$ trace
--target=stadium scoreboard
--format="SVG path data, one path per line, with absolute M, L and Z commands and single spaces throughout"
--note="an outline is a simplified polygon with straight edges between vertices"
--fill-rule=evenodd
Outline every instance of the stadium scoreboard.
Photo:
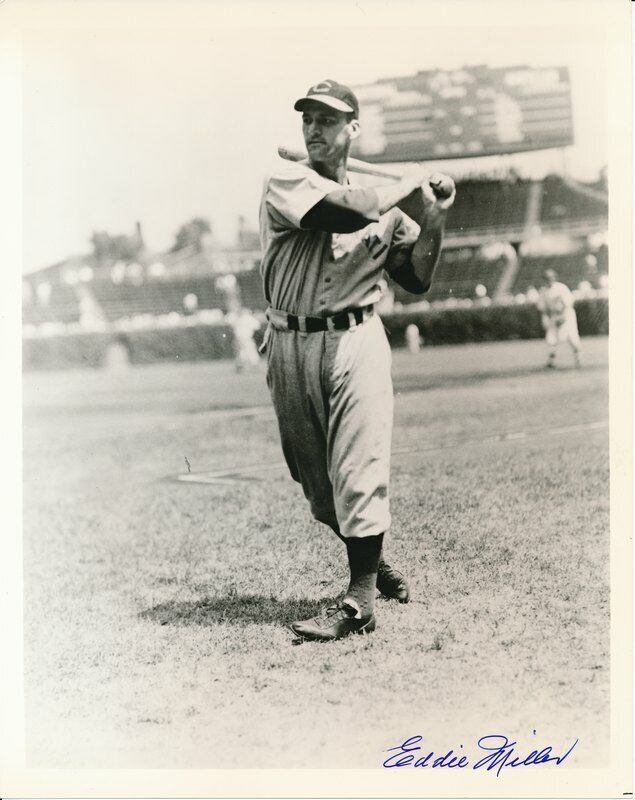
M 569 74 L 566 67 L 534 68 L 522 66 L 499 68 L 474 66 L 450 71 L 422 71 L 413 76 L 379 80 L 372 84 L 354 88 L 360 103 L 361 136 L 354 144 L 352 155 L 373 162 L 394 162 L 416 160 L 438 160 L 510 153 L 566 146 L 573 143 L 573 128 Z

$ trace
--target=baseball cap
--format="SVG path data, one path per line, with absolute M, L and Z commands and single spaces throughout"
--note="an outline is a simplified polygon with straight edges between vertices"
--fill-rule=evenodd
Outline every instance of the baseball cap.
M 321 103 L 335 109 L 348 113 L 353 113 L 357 119 L 359 112 L 359 103 L 353 91 L 348 87 L 331 79 L 327 79 L 316 84 L 310 87 L 306 95 L 295 102 L 294 107 L 295 111 L 302 111 L 307 101 L 312 101 Z

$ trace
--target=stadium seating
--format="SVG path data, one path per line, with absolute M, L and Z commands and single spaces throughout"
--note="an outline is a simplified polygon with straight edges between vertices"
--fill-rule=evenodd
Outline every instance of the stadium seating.
M 23 303 L 22 310 L 22 324 L 27 325 L 38 325 L 49 322 L 62 323 L 66 324 L 78 322 L 80 315 L 78 299 L 73 289 L 65 284 L 51 284 L 51 292 L 49 300 L 44 306 L 35 301 L 31 303 Z
M 544 270 L 550 268 L 555 270 L 559 280 L 570 288 L 575 290 L 582 281 L 588 281 L 593 287 L 598 288 L 600 273 L 597 266 L 591 267 L 586 264 L 587 253 L 583 252 L 567 255 L 532 257 L 523 257 L 511 291 L 515 294 L 524 293 L 531 287 L 538 288 L 544 282 L 542 277 Z
M 503 273 L 505 265 L 503 260 L 487 261 L 473 255 L 468 251 L 450 251 L 442 254 L 441 258 L 436 270 L 432 286 L 424 297 L 409 293 L 393 282 L 389 280 L 389 286 L 394 293 L 396 301 L 404 304 L 418 302 L 424 299 L 429 301 L 444 300 L 450 298 L 465 299 L 463 298 L 477 299 L 476 288 L 479 284 L 485 287 L 487 296 L 492 297 L 497 287 Z
M 523 225 L 526 217 L 531 182 L 522 180 L 493 182 L 488 180 L 468 180 L 459 182 L 455 204 L 448 214 L 447 227 L 448 233 L 463 232 L 487 228 L 501 228 Z
M 112 320 L 142 314 L 160 315 L 172 312 L 185 312 L 184 299 L 187 294 L 195 294 L 198 300 L 198 309 L 214 309 L 227 310 L 226 294 L 216 289 L 214 277 L 193 277 L 171 281 L 148 281 L 141 284 L 116 284 L 109 281 L 95 281 L 92 286 L 95 297 L 108 320 Z
M 198 297 L 198 309 L 219 309 L 226 313 L 227 309 L 227 296 L 224 292 L 216 288 L 215 282 L 217 277 L 197 277 L 190 279 L 185 279 L 171 285 L 181 293 L 181 303 L 184 296 L 189 293 L 193 293 Z
M 552 175 L 545 178 L 542 184 L 542 196 L 540 222 L 544 224 L 563 223 L 579 220 L 607 216 L 607 202 L 602 200 L 599 192 L 597 197 L 588 195 L 570 185 L 558 176 Z
M 239 288 L 241 301 L 243 306 L 253 311 L 263 310 L 268 306 L 264 296 L 262 280 L 258 269 L 251 270 L 237 273 L 236 276 Z
M 505 260 L 486 261 L 480 248 L 491 243 L 519 242 L 527 232 L 559 233 L 570 225 L 571 236 L 584 237 L 601 235 L 607 214 L 607 204 L 601 187 L 578 184 L 564 177 L 548 176 L 540 183 L 515 177 L 476 177 L 459 180 L 456 202 L 448 215 L 446 243 L 432 286 L 425 299 L 432 302 L 453 299 L 494 298 L 505 270 Z M 191 315 L 197 311 L 213 309 L 226 313 L 229 305 L 227 293 L 222 289 L 222 276 L 211 269 L 234 271 L 220 258 L 211 261 L 206 254 L 192 253 L 185 262 L 182 253 L 176 262 L 164 253 L 165 273 L 160 279 L 144 278 L 141 266 L 136 277 L 124 270 L 123 282 L 112 281 L 111 270 L 98 271 L 76 288 L 93 296 L 108 322 L 143 315 L 156 316 L 174 314 Z M 506 286 L 505 291 L 515 295 L 525 293 L 529 287 L 540 285 L 545 267 L 554 267 L 563 282 L 575 289 L 584 280 L 597 288 L 601 277 L 609 272 L 606 245 L 601 245 L 593 261 L 585 251 L 572 255 L 523 257 L 511 286 Z M 73 287 L 53 281 L 46 287 L 43 275 L 38 284 L 31 280 L 23 304 L 23 323 L 30 326 L 46 323 L 77 323 L 81 317 L 77 294 Z M 254 267 L 235 273 L 239 298 L 246 308 L 258 312 L 266 308 L 256 249 L 245 251 L 234 250 L 236 267 Z M 411 294 L 389 281 L 396 301 L 405 304 L 422 301 L 421 296 Z M 253 248 L 258 242 L 255 234 L 241 242 Z
M 604 274 L 608 273 L 609 266 L 608 257 L 608 248 L 606 244 L 602 244 L 596 253 L 597 265 L 597 272 L 600 274 Z

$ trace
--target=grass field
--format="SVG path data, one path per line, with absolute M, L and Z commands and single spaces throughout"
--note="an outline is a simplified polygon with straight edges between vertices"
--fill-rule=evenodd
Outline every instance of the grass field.
M 498 731 L 527 743 L 560 746 L 580 738 L 573 767 L 603 764 L 608 748 L 609 649 L 607 340 L 585 339 L 583 369 L 568 369 L 568 352 L 555 372 L 543 370 L 543 343 L 525 342 L 425 349 L 418 355 L 394 352 L 393 369 L 396 396 L 392 496 L 394 526 L 386 547 L 391 561 L 410 576 L 414 598 L 407 607 L 378 600 L 376 633 L 332 643 L 295 645 L 286 623 L 315 611 L 344 590 L 347 576 L 343 546 L 327 529 L 312 521 L 302 494 L 284 469 L 263 371 L 236 374 L 228 362 L 147 366 L 115 374 L 88 371 L 28 374 L 24 378 L 24 547 L 27 746 L 31 767 L 379 767 L 386 748 L 418 732 L 438 751 Z

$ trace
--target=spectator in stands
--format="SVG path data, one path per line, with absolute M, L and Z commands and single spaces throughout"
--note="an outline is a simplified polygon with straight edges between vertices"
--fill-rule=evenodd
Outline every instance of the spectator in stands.
M 576 367 L 580 366 L 580 342 L 574 305 L 574 298 L 569 288 L 557 280 L 558 277 L 554 269 L 548 269 L 543 272 L 544 285 L 541 289 L 538 304 L 542 317 L 542 324 L 545 331 L 545 338 L 548 350 L 547 368 L 554 368 L 557 345 L 562 342 L 568 342 L 573 352 Z

